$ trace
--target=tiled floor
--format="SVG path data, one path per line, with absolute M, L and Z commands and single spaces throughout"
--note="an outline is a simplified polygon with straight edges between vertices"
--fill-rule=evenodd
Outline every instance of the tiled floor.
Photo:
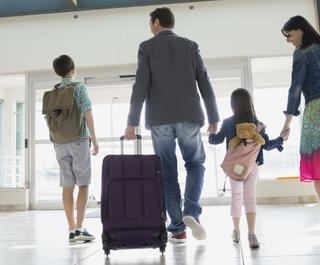
M 288 265 L 320 265 L 320 206 L 312 204 L 313 205 L 270 206 L 259 206 L 257 225 L 257 235 L 262 244 L 260 249 L 252 250 L 248 247 L 246 237 L 246 222 L 243 218 L 241 235 L 243 241 L 241 245 L 233 244 L 231 240 L 232 225 L 228 206 L 220 206 L 204 207 L 201 220 L 207 230 L 208 238 L 204 241 L 195 241 L 189 232 L 187 244 L 176 245 L 168 244 L 165 254 L 161 255 L 159 250 L 151 249 L 111 251 L 110 257 L 106 258 L 102 249 L 100 237 L 101 231 L 100 218 L 86 218 L 86 228 L 97 236 L 96 242 L 90 243 L 81 243 L 69 244 L 67 238 L 68 234 L 63 211 L 0 212 L 0 265 L 67 265 L 71 264 L 78 265 L 183 265 L 210 265 L 214 264 L 231 265 Z M 94 210 L 88 208 L 89 212 Z

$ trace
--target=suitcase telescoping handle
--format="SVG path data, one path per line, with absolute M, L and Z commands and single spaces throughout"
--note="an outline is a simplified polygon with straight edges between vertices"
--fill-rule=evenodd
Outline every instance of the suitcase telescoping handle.
M 135 153 L 139 154 L 142 154 L 142 145 L 141 143 L 142 139 L 141 135 L 136 135 L 137 138 L 135 142 L 136 142 L 136 148 L 137 152 Z M 122 156 L 124 153 L 124 140 L 125 140 L 124 136 L 122 136 L 120 137 L 121 151 Z

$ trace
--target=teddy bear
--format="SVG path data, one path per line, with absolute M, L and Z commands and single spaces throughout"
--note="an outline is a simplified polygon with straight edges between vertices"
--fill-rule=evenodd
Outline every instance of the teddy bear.
M 236 125 L 236 136 L 232 139 L 231 139 L 229 143 L 229 147 L 233 147 L 233 148 L 239 144 L 243 139 L 247 140 L 251 139 L 258 143 L 258 144 L 263 145 L 265 144 L 265 140 L 264 139 L 260 134 L 256 132 L 256 125 L 252 123 L 241 123 Z

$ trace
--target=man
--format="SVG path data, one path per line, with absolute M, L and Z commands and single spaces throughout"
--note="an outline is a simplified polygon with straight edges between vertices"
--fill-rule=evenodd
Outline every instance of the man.
M 167 210 L 171 220 L 168 230 L 171 234 L 169 240 L 173 242 L 182 243 L 186 241 L 186 225 L 190 227 L 195 238 L 201 240 L 206 237 L 206 233 L 199 220 L 202 209 L 199 203 L 203 183 L 205 154 L 201 138 L 200 129 L 204 123 L 204 117 L 199 98 L 197 86 L 204 101 L 208 117 L 209 125 L 208 131 L 216 133 L 219 118 L 214 94 L 205 68 L 196 43 L 185 38 L 180 37 L 173 32 L 174 22 L 174 16 L 169 8 L 164 7 L 155 9 L 151 14 L 150 26 L 154 37 L 140 44 L 138 55 L 138 66 L 135 83 L 132 90 L 131 103 L 125 135 L 125 139 L 135 139 L 135 127 L 139 125 L 141 111 L 144 101 L 146 101 L 145 114 L 147 128 L 151 130 L 154 151 L 161 158 L 165 198 Z M 182 212 L 182 205 L 180 187 L 178 182 L 177 161 L 175 152 L 176 144 L 176 138 L 183 157 L 187 174 L 184 207 Z

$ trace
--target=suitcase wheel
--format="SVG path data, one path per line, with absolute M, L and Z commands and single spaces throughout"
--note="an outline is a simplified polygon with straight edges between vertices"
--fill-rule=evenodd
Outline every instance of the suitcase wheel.
M 167 232 L 165 228 L 161 233 L 161 241 L 160 246 L 159 248 L 161 253 L 163 254 L 165 252 L 167 240 Z
M 106 235 L 104 231 L 102 234 L 102 240 L 103 248 L 105 252 L 106 255 L 108 256 L 110 253 L 109 245 L 108 242 L 109 244 L 109 239 L 107 233 Z
M 161 245 L 163 246 L 160 246 L 160 249 L 159 247 L 161 254 L 164 254 L 166 247 L 166 245 Z

